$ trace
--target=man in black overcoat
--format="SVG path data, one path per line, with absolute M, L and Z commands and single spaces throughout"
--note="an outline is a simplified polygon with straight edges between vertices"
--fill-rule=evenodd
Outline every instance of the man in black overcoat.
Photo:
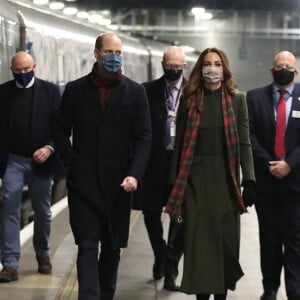
M 71 228 L 78 248 L 77 267 L 80 300 L 112 300 L 115 293 L 118 267 L 120 258 L 120 248 L 126 247 L 128 239 L 132 192 L 136 190 L 143 177 L 151 143 L 151 123 L 147 98 L 144 87 L 122 74 L 122 43 L 119 37 L 109 32 L 99 36 L 96 40 L 94 54 L 96 60 L 91 73 L 72 82 L 68 83 L 64 92 L 58 118 L 56 139 L 57 147 L 68 170 L 67 176 L 68 198 Z M 99 241 L 101 242 L 101 248 L 100 257 L 98 251 Z
M 162 67 L 165 74 L 158 79 L 144 84 L 147 93 L 150 109 L 152 128 L 152 144 L 150 154 L 149 162 L 146 169 L 144 183 L 142 189 L 142 197 L 144 220 L 154 254 L 153 279 L 158 280 L 165 276 L 164 283 L 164 288 L 173 291 L 177 291 L 176 279 L 178 274 L 178 264 L 182 254 L 182 242 L 181 228 L 172 219 L 170 222 L 167 244 L 163 237 L 163 225 L 161 219 L 162 210 L 166 203 L 171 189 L 169 182 L 169 174 L 170 162 L 173 151 L 176 127 L 176 115 L 180 100 L 181 91 L 185 81 L 182 74 L 183 70 L 186 66 L 184 52 L 179 46 L 170 46 L 164 52 L 162 62 Z

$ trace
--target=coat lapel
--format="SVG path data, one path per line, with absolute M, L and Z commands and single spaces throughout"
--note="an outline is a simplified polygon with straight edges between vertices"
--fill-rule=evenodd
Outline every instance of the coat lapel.
M 89 81 L 87 83 L 89 86 L 89 88 L 86 88 L 85 91 L 84 97 L 84 101 L 87 101 L 87 104 L 88 106 L 96 117 L 98 117 L 100 113 L 100 106 L 97 93 L 97 89 L 96 89 L 91 85 Z
M 267 111 L 266 112 L 266 116 L 271 116 L 271 120 L 272 124 L 274 127 L 275 129 L 276 124 L 274 108 L 274 97 L 273 92 L 272 85 L 269 85 L 266 90 L 265 93 L 266 93 L 265 98 L 267 100 L 265 105 L 264 106 Z
M 159 108 L 161 113 L 163 114 L 167 114 L 166 101 L 167 97 L 166 92 L 166 84 L 164 76 L 158 80 L 158 85 L 156 91 L 157 91 L 157 95 L 153 98 L 157 99 L 158 102 L 159 100 Z
M 43 95 L 44 91 L 41 87 L 41 85 L 39 80 L 36 76 L 35 78 L 35 82 L 33 87 L 32 112 L 32 123 L 31 125 L 33 130 L 35 128 L 34 123 L 35 125 L 38 115 L 39 109 L 39 105 L 41 105 L 41 101 L 39 101 L 39 98 L 44 96 Z
M 119 107 L 120 103 L 124 97 L 124 91 L 122 87 L 124 87 L 124 83 L 123 78 L 120 83 L 112 89 L 112 92 L 108 101 L 108 104 L 106 109 L 104 112 L 104 114 L 108 114 L 112 112 L 116 107 Z

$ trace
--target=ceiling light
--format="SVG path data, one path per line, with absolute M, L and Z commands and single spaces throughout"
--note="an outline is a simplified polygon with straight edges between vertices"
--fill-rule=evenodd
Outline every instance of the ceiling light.
M 78 9 L 74 7 L 67 7 L 63 9 L 63 13 L 66 15 L 75 15 L 78 11 Z
M 56 10 L 60 10 L 64 8 L 64 3 L 62 2 L 50 2 L 49 7 L 51 9 Z
M 209 20 L 213 18 L 213 17 L 212 13 L 205 12 L 205 13 L 199 15 L 199 18 L 202 20 Z
M 89 13 L 85 11 L 78 11 L 76 15 L 79 19 L 88 19 L 89 17 Z
M 196 16 L 203 14 L 205 11 L 205 9 L 201 7 L 194 7 L 191 9 L 191 13 Z

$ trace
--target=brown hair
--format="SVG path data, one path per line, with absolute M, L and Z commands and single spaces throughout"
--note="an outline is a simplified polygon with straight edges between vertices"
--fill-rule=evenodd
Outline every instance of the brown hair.
M 236 90 L 235 85 L 230 68 L 228 58 L 224 51 L 218 48 L 214 47 L 215 48 L 206 48 L 200 55 L 196 63 L 191 72 L 189 80 L 185 85 L 183 91 L 183 99 L 186 103 L 186 107 L 190 107 L 191 97 L 196 94 L 197 100 L 197 106 L 201 111 L 202 104 L 202 100 L 201 95 L 203 94 L 204 86 L 204 81 L 202 75 L 202 70 L 205 56 L 211 52 L 218 54 L 221 60 L 223 69 L 223 84 L 225 88 L 230 94 L 234 94 Z
M 110 36 L 115 36 L 117 35 L 112 32 L 106 32 L 102 34 L 97 37 L 95 43 L 95 48 L 99 50 L 101 50 L 103 46 L 103 41 L 105 37 Z

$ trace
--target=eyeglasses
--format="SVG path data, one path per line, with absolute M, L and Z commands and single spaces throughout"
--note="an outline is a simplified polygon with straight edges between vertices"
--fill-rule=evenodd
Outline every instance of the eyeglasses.
M 294 71 L 295 69 L 294 67 L 289 65 L 283 64 L 277 64 L 279 65 L 274 65 L 273 69 L 276 70 L 286 69 L 286 70 L 290 71 Z
M 163 64 L 163 67 L 168 70 L 172 69 L 179 70 L 183 69 L 185 65 L 184 63 L 182 64 Z

